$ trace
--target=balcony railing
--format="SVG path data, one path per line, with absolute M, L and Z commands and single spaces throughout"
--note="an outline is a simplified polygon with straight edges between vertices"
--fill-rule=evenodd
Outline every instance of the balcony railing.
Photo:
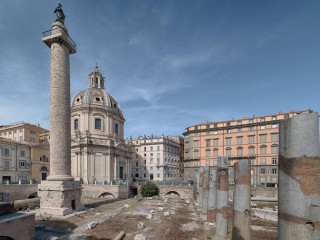
M 42 33 L 42 37 L 44 38 L 45 37 L 59 33 L 62 33 L 66 35 L 67 37 L 67 39 L 70 44 L 75 49 L 77 49 L 77 45 L 76 44 L 70 37 L 66 31 L 62 28 L 58 26 L 57 26 L 53 29 L 51 29 Z

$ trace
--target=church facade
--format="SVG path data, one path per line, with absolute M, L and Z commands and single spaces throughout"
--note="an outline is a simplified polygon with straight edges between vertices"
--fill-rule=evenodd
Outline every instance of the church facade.
M 123 116 L 120 104 L 110 94 L 105 91 L 105 79 L 96 66 L 94 71 L 89 74 L 89 88 L 76 94 L 71 103 L 71 169 L 72 175 L 77 180 L 81 180 L 84 182 L 95 183 L 93 182 L 117 183 L 122 180 L 125 181 L 131 181 L 131 148 L 124 142 L 124 124 L 125 120 Z

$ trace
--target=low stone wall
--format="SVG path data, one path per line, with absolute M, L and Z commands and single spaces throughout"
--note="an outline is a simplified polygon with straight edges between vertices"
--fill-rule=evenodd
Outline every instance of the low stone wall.
M 251 190 L 251 197 L 256 197 L 269 198 L 278 199 L 278 188 L 259 187 L 252 187 Z M 229 199 L 233 199 L 233 195 L 234 189 L 233 187 L 229 187 Z
M 254 214 L 254 216 L 265 220 L 276 222 L 278 221 L 278 212 L 276 211 L 274 211 L 270 209 L 264 209 L 252 208 L 252 210 Z
M 35 236 L 35 214 L 15 213 L 9 213 L 1 216 L 0 217 L 0 228 L 1 230 L 0 237 L 9 237 L 16 240 L 33 240 Z
M 22 185 L 17 184 L 7 185 L 1 184 L 0 187 L 0 193 L 5 193 L 6 195 L 8 191 L 9 195 L 9 201 L 13 201 L 18 200 L 28 199 L 31 194 L 37 193 L 38 190 L 37 187 L 39 185 L 35 184 L 20 184 Z
M 193 198 L 193 187 L 185 186 L 158 186 L 159 188 L 159 194 L 162 195 L 167 195 L 169 193 L 176 193 L 182 198 Z
M 130 186 L 122 185 L 99 185 L 83 184 L 82 187 L 82 196 L 85 197 L 94 197 L 96 198 L 110 195 L 114 198 L 118 198 L 123 199 L 129 198 L 132 193 L 131 188 Z

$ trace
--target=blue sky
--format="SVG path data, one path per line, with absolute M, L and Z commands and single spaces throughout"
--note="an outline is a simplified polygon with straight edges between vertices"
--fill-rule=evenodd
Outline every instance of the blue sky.
M 100 70 L 106 78 L 106 90 L 118 100 L 122 107 L 125 119 L 125 137 L 154 134 L 177 135 L 182 133 L 186 127 L 208 120 L 213 122 L 246 116 L 271 114 L 283 111 L 311 109 L 319 112 L 320 66 L 320 1 L 279 1 L 263 0 L 241 1 L 186 0 L 164 1 L 146 0 L 142 1 L 126 0 L 103 1 L 75 0 L 54 1 L 44 0 L 1 0 L 0 16 L 0 125 L 21 121 L 38 123 L 49 129 L 49 102 L 50 50 L 41 40 L 41 33 L 49 29 L 55 18 L 53 11 L 61 1 L 66 17 L 66 25 L 72 38 L 78 46 L 78 52 L 71 56 L 71 96 L 88 87 L 88 75 L 94 68 L 97 61 Z

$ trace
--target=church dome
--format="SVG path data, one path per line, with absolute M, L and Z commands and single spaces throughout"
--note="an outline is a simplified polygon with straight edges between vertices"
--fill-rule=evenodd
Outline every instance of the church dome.
M 103 75 L 99 72 L 97 66 L 95 70 L 95 71 L 89 74 L 89 88 L 80 92 L 76 94 L 72 101 L 71 106 L 71 108 L 83 107 L 87 106 L 88 107 L 102 107 L 107 109 L 110 108 L 122 115 L 122 112 L 120 104 L 116 101 L 116 99 L 104 90 L 104 79 Z

